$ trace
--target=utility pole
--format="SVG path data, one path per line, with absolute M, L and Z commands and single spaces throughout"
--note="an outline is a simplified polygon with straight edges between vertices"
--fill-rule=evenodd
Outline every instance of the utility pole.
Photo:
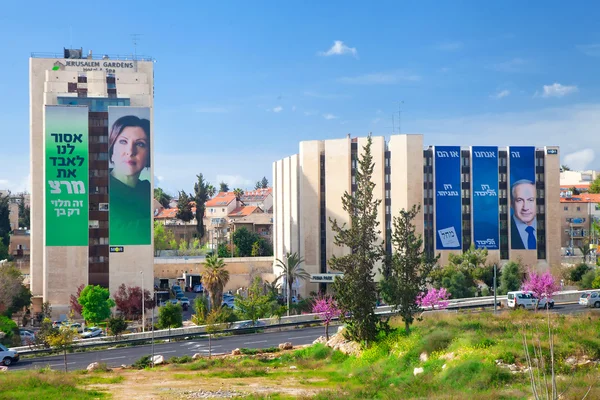
M 145 331 L 145 314 L 144 293 L 145 295 L 144 288 L 144 275 L 143 271 L 140 271 L 140 273 L 142 277 L 142 291 L 141 295 L 142 299 L 142 329 L 144 333 Z
M 151 326 L 152 336 L 151 342 L 152 346 L 152 354 L 151 363 L 153 369 L 154 367 L 154 351 L 155 353 L 154 346 L 154 309 L 157 305 L 157 301 L 156 297 L 157 293 L 153 290 L 153 298 L 155 301 L 154 305 L 156 306 L 152 308 L 152 322 Z
M 495 262 L 494 267 L 494 275 L 493 279 L 494 293 L 494 314 L 496 313 L 497 309 L 497 265 Z

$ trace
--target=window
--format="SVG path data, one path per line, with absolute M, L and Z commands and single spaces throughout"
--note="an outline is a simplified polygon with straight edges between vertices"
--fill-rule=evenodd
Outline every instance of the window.
M 577 211 L 581 211 L 581 210 L 580 206 L 577 206 Z
M 385 193 L 385 198 L 388 199 L 390 198 L 390 190 L 386 190 Z
M 385 213 L 389 215 L 390 213 L 390 207 L 391 206 L 387 205 L 385 207 Z
M 109 204 L 107 203 L 99 203 L 99 211 L 108 211 L 109 209 Z
M 568 206 L 564 206 L 564 211 L 568 211 Z
M 98 229 L 99 227 L 99 221 L 95 220 L 90 220 L 89 223 L 89 228 L 92 229 Z

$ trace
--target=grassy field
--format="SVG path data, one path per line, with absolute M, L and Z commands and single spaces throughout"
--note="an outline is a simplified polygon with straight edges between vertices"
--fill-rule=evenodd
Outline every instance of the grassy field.
M 382 337 L 359 357 L 350 357 L 322 345 L 316 345 L 292 351 L 199 360 L 195 362 L 172 364 L 149 370 L 120 370 L 93 373 L 79 372 L 66 374 L 49 371 L 8 373 L 0 376 L 0 399 L 92 399 L 174 399 L 192 398 L 200 390 L 214 395 L 225 391 L 251 399 L 277 399 L 310 398 L 326 400 L 339 399 L 525 399 L 532 398 L 529 377 L 523 370 L 526 366 L 522 335 L 526 335 L 533 358 L 532 339 L 539 340 L 544 355 L 548 356 L 548 322 L 544 312 L 516 311 L 495 316 L 489 313 L 469 314 L 440 313 L 428 316 L 424 321 L 416 323 L 410 336 L 398 331 Z M 559 391 L 565 391 L 562 399 L 581 399 L 592 385 L 587 399 L 600 399 L 600 366 L 596 361 L 600 361 L 600 314 L 591 312 L 574 316 L 551 315 L 551 326 L 555 336 L 555 368 L 558 374 L 557 383 Z M 424 373 L 414 376 L 414 368 L 423 368 Z M 393 325 L 401 326 L 401 321 L 393 321 Z

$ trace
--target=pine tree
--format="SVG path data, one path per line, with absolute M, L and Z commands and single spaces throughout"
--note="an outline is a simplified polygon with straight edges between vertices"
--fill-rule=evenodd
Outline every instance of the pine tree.
M 197 223 L 196 229 L 200 239 L 204 238 L 205 232 L 205 228 L 203 222 L 205 211 L 205 204 L 209 197 L 209 190 L 210 184 L 203 179 L 203 174 L 198 174 L 197 177 L 198 181 L 195 183 L 194 188 L 195 195 L 194 198 L 196 205 L 196 210 L 195 215 Z
M 229 188 L 228 184 L 222 181 L 219 185 L 220 185 L 219 192 L 229 192 Z
M 356 172 L 356 190 L 354 194 L 345 192 L 342 198 L 343 209 L 348 213 L 350 220 L 349 226 L 338 224 L 337 220 L 329 219 L 335 236 L 334 241 L 335 245 L 347 247 L 351 250 L 350 254 L 338 257 L 334 256 L 329 260 L 330 267 L 335 270 L 341 271 L 344 275 L 334 281 L 334 287 L 338 304 L 343 313 L 340 317 L 343 322 L 347 324 L 347 336 L 353 340 L 367 344 L 376 338 L 378 332 L 383 326 L 374 311 L 376 306 L 377 296 L 376 284 L 374 280 L 376 263 L 383 259 L 384 252 L 382 244 L 379 238 L 381 233 L 377 228 L 379 224 L 377 220 L 378 209 L 382 200 L 373 198 L 373 192 L 375 185 L 371 180 L 374 164 L 372 160 L 371 149 L 372 140 L 370 135 L 363 149 L 363 153 L 359 159 L 359 165 Z
M 420 313 L 420 307 L 417 303 L 417 297 L 426 290 L 426 284 L 430 273 L 439 257 L 431 258 L 427 256 L 423 249 L 423 241 L 421 235 L 416 234 L 415 226 L 413 221 L 420 211 L 420 206 L 414 206 L 409 210 L 401 210 L 399 217 L 393 217 L 393 225 L 392 242 L 394 249 L 391 259 L 391 267 L 381 283 L 381 290 L 383 299 L 397 310 L 405 323 L 405 332 L 410 334 L 410 326 L 413 322 L 415 314 Z
M 261 188 L 265 189 L 268 188 L 269 182 L 266 177 L 263 177 L 260 183 L 261 183 Z

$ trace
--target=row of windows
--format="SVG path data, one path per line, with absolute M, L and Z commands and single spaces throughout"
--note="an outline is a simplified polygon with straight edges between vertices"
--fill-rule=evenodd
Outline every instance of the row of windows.
M 90 161 L 108 161 L 108 153 L 101 152 L 103 153 L 90 153 L 89 156 Z
M 89 176 L 92 177 L 108 177 L 108 171 L 106 170 L 90 170 L 89 172 Z
M 109 261 L 109 257 L 102 256 L 98 256 L 96 257 L 89 257 L 89 262 L 92 263 L 102 263 L 107 262 Z
M 109 243 L 108 237 L 104 237 L 100 238 L 90 238 L 89 240 L 89 244 L 92 245 L 108 245 Z
M 108 136 L 89 136 L 89 142 L 90 144 L 103 143 L 108 143 Z

